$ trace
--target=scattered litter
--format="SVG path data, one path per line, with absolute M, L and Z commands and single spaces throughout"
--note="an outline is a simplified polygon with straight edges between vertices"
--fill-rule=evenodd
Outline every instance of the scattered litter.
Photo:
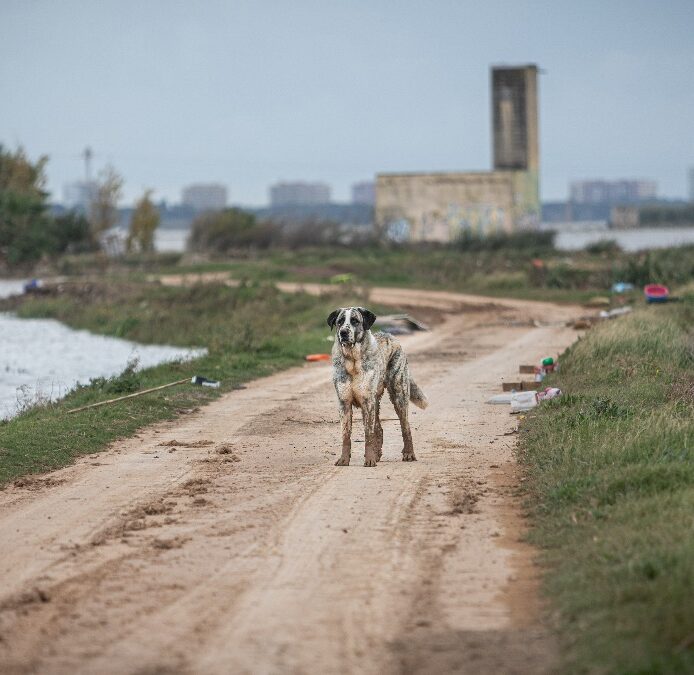
M 623 307 L 616 308 L 609 310 L 602 310 L 599 314 L 600 319 L 610 319 L 630 313 L 632 310 L 631 306 L 625 306 Z
M 28 294 L 34 293 L 33 294 L 47 293 L 47 290 L 44 283 L 41 279 L 34 278 L 24 284 L 23 291 Z
M 502 382 L 502 391 L 526 391 L 536 389 L 536 381 L 516 381 L 514 382 Z
M 658 284 L 649 284 L 644 287 L 644 293 L 647 303 L 663 303 L 669 300 L 670 291 L 666 286 Z
M 220 385 L 220 381 L 212 380 L 202 376 L 196 375 L 191 378 L 191 384 L 205 386 L 214 388 L 218 388 Z
M 634 287 L 633 284 L 627 282 L 623 282 L 616 282 L 611 286 L 611 291 L 616 294 L 622 294 L 633 290 Z
M 584 303 L 584 306 L 589 307 L 609 307 L 610 303 L 610 298 L 605 296 L 594 296 Z
M 190 379 L 186 378 L 169 383 L 130 394 L 68 410 L 67 413 L 69 414 L 106 405 L 133 398 L 146 394 L 190 382 L 192 384 L 217 388 L 221 385 L 219 381 L 211 380 L 202 376 L 196 375 Z
M 408 334 L 414 331 L 426 331 L 430 330 L 427 325 L 415 319 L 408 314 L 396 314 L 392 315 L 378 316 L 376 323 L 383 331 L 394 335 L 403 334 Z
M 536 366 L 532 365 L 520 365 L 519 368 L 519 373 L 522 374 L 534 374 L 536 370 Z
M 550 400 L 557 397 L 561 395 L 562 393 L 560 389 L 555 387 L 548 387 L 542 391 L 538 392 L 536 396 L 537 401 Z
M 306 355 L 305 360 L 309 362 L 330 361 L 332 355 L 324 353 L 320 353 L 318 354 L 310 354 Z
M 537 405 L 536 391 L 529 391 L 525 392 L 518 392 L 511 394 L 511 412 L 518 412 L 531 409 Z
M 333 284 L 344 284 L 348 283 L 352 280 L 353 276 L 351 273 L 343 273 L 341 274 L 337 274 L 330 277 L 330 282 Z

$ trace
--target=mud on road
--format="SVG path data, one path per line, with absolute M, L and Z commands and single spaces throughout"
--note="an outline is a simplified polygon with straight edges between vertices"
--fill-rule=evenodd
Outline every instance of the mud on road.
M 525 527 L 518 493 L 519 477 L 514 455 L 516 421 L 506 407 L 483 404 L 505 378 L 514 378 L 519 364 L 561 351 L 576 338 L 562 322 L 576 311 L 535 302 L 497 301 L 447 293 L 374 289 L 371 298 L 380 303 L 433 307 L 446 312 L 446 320 L 433 331 L 402 338 L 415 377 L 431 401 L 427 411 L 410 408 L 417 463 L 402 463 L 399 427 L 389 401 L 383 407 L 385 437 L 383 459 L 375 469 L 363 468 L 363 429 L 355 420 L 352 466 L 333 467 L 341 442 L 329 364 L 312 364 L 257 381 L 175 421 L 160 424 L 53 474 L 23 481 L 0 492 L 0 671 L 4 673 L 537 673 L 550 671 L 555 663 L 555 644 L 542 625 L 534 551 L 522 541 Z

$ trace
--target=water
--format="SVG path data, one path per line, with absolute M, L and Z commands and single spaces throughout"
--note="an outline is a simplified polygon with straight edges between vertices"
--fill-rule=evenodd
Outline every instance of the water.
M 555 242 L 556 247 L 563 250 L 579 250 L 590 244 L 603 240 L 616 240 L 622 249 L 626 251 L 634 251 L 652 248 L 663 248 L 688 244 L 694 244 L 694 228 L 643 228 L 631 230 L 609 230 L 605 223 L 592 223 L 583 229 L 576 224 L 566 225 L 547 224 L 544 229 L 556 229 L 558 233 Z M 182 229 L 172 229 L 166 230 L 160 229 L 156 232 L 155 245 L 158 252 L 184 252 L 189 231 Z
M 542 229 L 553 229 L 557 231 L 555 245 L 558 249 L 567 250 L 577 250 L 584 249 L 587 245 L 606 240 L 615 240 L 624 251 L 635 251 L 647 249 L 672 247 L 690 244 L 694 244 L 694 227 L 666 228 L 641 228 L 630 230 L 610 230 L 605 223 L 593 223 L 582 228 L 574 224 L 546 224 Z
M 94 377 L 109 377 L 122 372 L 130 360 L 137 358 L 142 368 L 173 360 L 193 358 L 204 354 L 206 350 L 197 350 L 155 345 L 144 345 L 121 339 L 95 335 L 83 330 L 73 330 L 54 320 L 46 319 L 21 319 L 9 313 L 0 313 L 0 418 L 11 417 L 28 405 L 41 401 L 58 400 L 79 383 L 86 383 Z M 0 281 L 0 297 L 5 297 L 22 291 L 23 281 Z

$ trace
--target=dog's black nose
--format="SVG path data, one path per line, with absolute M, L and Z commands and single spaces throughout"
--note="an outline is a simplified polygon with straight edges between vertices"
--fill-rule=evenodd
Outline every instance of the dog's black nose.
M 340 330 L 340 337 L 341 337 L 345 338 L 349 336 L 349 331 L 345 329 L 341 329 L 343 330 Z

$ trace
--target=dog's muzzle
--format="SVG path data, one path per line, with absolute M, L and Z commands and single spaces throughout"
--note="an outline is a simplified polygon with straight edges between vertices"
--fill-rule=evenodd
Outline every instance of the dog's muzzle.
M 339 340 L 341 344 L 350 344 L 352 341 L 352 337 L 349 330 L 340 330 L 339 335 Z

